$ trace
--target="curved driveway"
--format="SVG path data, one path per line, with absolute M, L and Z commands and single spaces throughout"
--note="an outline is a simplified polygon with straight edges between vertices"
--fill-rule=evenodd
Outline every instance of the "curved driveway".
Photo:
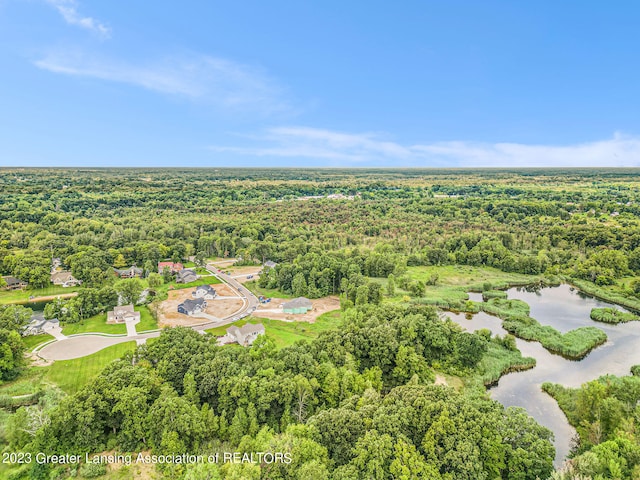
M 40 348 L 36 347 L 34 351 L 42 358 L 46 360 L 68 360 L 83 357 L 97 352 L 105 348 L 121 343 L 132 341 L 139 343 L 144 343 L 146 339 L 160 336 L 160 330 L 151 332 L 126 336 L 114 336 L 97 333 L 88 333 L 75 335 L 51 342 Z M 226 274 L 208 271 L 236 291 L 243 300 L 243 307 L 231 315 L 220 320 L 201 323 L 190 327 L 204 334 L 205 329 L 222 326 L 234 322 L 251 314 L 259 304 L 257 297 L 245 287 L 234 279 Z

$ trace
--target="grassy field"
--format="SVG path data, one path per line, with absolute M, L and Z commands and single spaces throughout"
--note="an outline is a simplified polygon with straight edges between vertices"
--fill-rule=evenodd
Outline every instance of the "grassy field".
M 91 332 L 97 332 L 113 334 L 126 334 L 126 326 L 123 324 L 107 324 L 107 314 L 105 313 L 86 318 L 76 323 L 68 323 L 63 326 L 62 333 L 65 335 L 70 335 Z
M 0 395 L 18 396 L 32 394 L 44 389 L 49 384 L 55 384 L 68 394 L 74 393 L 98 375 L 105 366 L 112 361 L 119 358 L 126 353 L 134 351 L 136 344 L 133 340 L 106 348 L 94 354 L 77 359 L 55 362 L 51 365 L 46 367 L 30 367 L 16 380 L 0 385 Z
M 456 287 L 462 287 L 467 291 L 481 291 L 485 290 L 485 284 L 491 284 L 492 288 L 502 289 L 512 285 L 524 285 L 538 282 L 544 277 L 540 276 L 528 275 L 513 273 L 508 273 L 492 267 L 478 267 L 459 265 L 448 265 L 446 266 L 434 266 L 408 267 L 407 276 L 413 280 L 420 280 L 426 282 L 436 274 L 438 278 L 436 285 L 432 288 L 436 289 L 441 286 Z
M 268 298 L 277 298 L 290 299 L 295 297 L 290 294 L 285 293 L 277 289 L 270 289 L 259 287 L 256 281 L 247 282 L 243 285 L 247 288 L 257 296 L 263 295 Z
M 200 285 L 217 284 L 221 283 L 219 279 L 214 276 L 210 275 L 208 276 L 202 277 L 195 281 L 187 284 L 182 284 L 174 282 L 170 282 L 162 285 L 156 289 L 157 295 L 156 300 L 166 300 L 168 296 L 168 290 L 177 290 L 181 289 L 192 288 Z
M 39 289 L 15 290 L 13 291 L 0 291 L 0 304 L 23 303 L 28 303 L 31 296 L 35 297 L 30 301 L 38 301 L 38 297 L 52 296 L 73 293 L 78 291 L 82 287 L 71 287 L 65 288 L 61 286 L 52 286 Z
M 38 335 L 32 335 L 26 336 L 22 338 L 23 342 L 28 350 L 31 350 L 36 347 L 36 346 L 54 339 L 54 337 L 48 334 L 42 334 Z
M 44 376 L 48 367 L 42 368 L 33 367 L 25 370 L 18 379 L 0 385 L 0 396 L 6 395 L 11 396 L 18 396 L 32 394 L 41 390 Z
M 323 331 L 334 329 L 340 324 L 341 313 L 338 309 L 324 314 L 318 317 L 314 323 L 300 322 L 288 322 L 266 319 L 249 319 L 251 321 L 241 320 L 232 324 L 240 327 L 247 323 L 255 324 L 260 323 L 264 325 L 267 335 L 274 340 L 275 344 L 279 348 L 285 347 L 294 343 L 299 340 L 308 340 L 316 337 Z M 229 325 L 206 330 L 212 334 L 218 336 L 224 335 Z
M 107 314 L 100 314 L 81 321 L 76 323 L 66 324 L 63 328 L 62 333 L 66 335 L 95 332 L 113 334 L 126 334 L 126 324 L 106 324 Z M 135 310 L 141 312 L 141 319 L 140 323 L 136 325 L 136 330 L 139 332 L 156 329 L 158 328 L 157 323 L 146 305 L 136 306 Z
M 466 304 L 468 298 L 467 291 L 481 292 L 485 290 L 505 289 L 511 286 L 538 283 L 545 277 L 512 273 L 507 273 L 491 267 L 478 267 L 459 265 L 448 265 L 446 266 L 433 266 L 409 267 L 406 276 L 412 281 L 421 281 L 427 283 L 432 279 L 437 278 L 434 285 L 427 285 L 424 297 L 414 298 L 413 302 L 433 305 L 445 309 L 466 311 L 473 306 Z M 390 302 L 403 302 L 410 293 L 400 288 L 396 280 L 396 289 L 394 297 L 387 297 Z M 373 281 L 381 284 L 386 292 L 388 280 L 384 278 L 375 278 Z
M 77 359 L 61 361 L 56 361 L 53 365 L 46 367 L 34 367 L 35 370 L 44 370 L 45 372 L 43 380 L 57 385 L 68 394 L 72 394 L 76 392 L 93 379 L 112 361 L 119 358 L 128 352 L 134 352 L 136 345 L 135 341 L 131 341 L 115 345 L 104 349 L 94 354 Z
M 141 318 L 140 323 L 136 325 L 137 332 L 142 332 L 148 330 L 154 330 L 158 328 L 157 321 L 153 317 L 148 307 L 144 305 L 140 306 L 136 306 L 134 311 L 139 311 L 141 314 Z

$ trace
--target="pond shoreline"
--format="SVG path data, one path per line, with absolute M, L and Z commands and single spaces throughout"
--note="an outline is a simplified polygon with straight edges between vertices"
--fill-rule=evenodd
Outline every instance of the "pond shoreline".
M 543 382 L 551 382 L 574 388 L 603 374 L 628 375 L 631 366 L 640 362 L 640 322 L 629 322 L 622 324 L 605 324 L 594 322 L 590 317 L 590 310 L 595 307 L 609 307 L 610 305 L 567 282 L 557 286 L 538 288 L 536 284 L 527 291 L 528 286 L 512 287 L 507 290 L 508 299 L 524 301 L 530 307 L 530 316 L 541 324 L 550 326 L 563 333 L 582 327 L 596 325 L 607 334 L 608 340 L 592 349 L 590 353 L 580 359 L 569 359 L 549 351 L 537 342 L 516 338 L 517 346 L 523 356 L 535 358 L 537 364 L 531 369 L 506 371 L 498 380 L 487 387 L 488 394 L 506 407 L 515 406 L 523 408 L 541 424 L 554 432 L 556 452 L 555 465 L 559 467 L 570 452 L 573 440 L 576 434 L 555 400 L 541 389 Z M 446 312 L 453 321 L 471 332 L 487 327 L 495 336 L 510 333 L 503 328 L 501 318 L 482 311 L 471 315 L 471 319 L 467 319 L 464 312 L 458 313 Z

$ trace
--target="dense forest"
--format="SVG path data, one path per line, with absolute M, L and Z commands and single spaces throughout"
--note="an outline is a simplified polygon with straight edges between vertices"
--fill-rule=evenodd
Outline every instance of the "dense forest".
M 253 288 L 295 297 L 340 297 L 340 322 L 310 339 L 278 347 L 267 331 L 249 348 L 216 345 L 215 337 L 184 328 L 165 329 L 157 340 L 140 346 L 113 362 L 73 394 L 49 385 L 26 405 L 0 392 L 0 446 L 6 452 L 86 453 L 147 451 L 157 455 L 208 454 L 221 451 L 290 453 L 293 462 L 157 465 L 159 478 L 292 479 L 437 479 L 636 478 L 640 464 L 637 428 L 637 377 L 599 379 L 576 391 L 545 384 L 579 432 L 571 465 L 554 473 L 552 434 L 520 409 L 506 408 L 489 398 L 485 388 L 507 372 L 532 367 L 535 361 L 521 356 L 511 335 L 499 337 L 486 330 L 468 334 L 438 311 L 486 312 L 502 319 L 504 328 L 516 337 L 537 342 L 553 353 L 579 360 L 607 339 L 597 324 L 563 333 L 532 318 L 526 303 L 508 299 L 502 290 L 513 284 L 567 282 L 588 293 L 640 311 L 640 201 L 638 172 L 632 169 L 518 170 L 464 170 L 74 169 L 5 169 L 0 172 L 0 274 L 26 282 L 25 298 L 0 298 L 0 387 L 28 375 L 33 368 L 23 354 L 32 346 L 20 335 L 33 313 L 28 296 L 46 294 L 54 258 L 82 284 L 71 295 L 47 301 L 42 313 L 67 325 L 79 324 L 120 303 L 136 303 L 144 290 L 144 305 L 152 314 L 173 280 L 169 271 L 158 272 L 158 261 L 189 262 L 200 268 L 213 258 L 236 258 L 236 265 L 267 266 Z M 77 463 L 71 465 L 27 464 L 6 471 L 10 478 L 89 478 L 112 474 L 104 465 Z M 497 278 L 450 285 L 444 274 L 461 266 L 492 273 Z M 610 323 L 634 321 L 638 316 L 604 309 L 591 312 L 594 320 Z M 135 266 L 142 269 L 141 279 L 117 279 L 113 270 Z M 484 303 L 469 301 L 466 291 L 484 292 Z M 456 379 L 442 386 L 439 377 Z

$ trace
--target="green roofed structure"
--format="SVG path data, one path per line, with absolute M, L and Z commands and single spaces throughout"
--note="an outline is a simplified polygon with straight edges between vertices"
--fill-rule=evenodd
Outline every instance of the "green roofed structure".
M 304 314 L 308 311 L 312 309 L 312 304 L 310 300 L 304 297 L 299 297 L 283 304 L 283 309 L 284 313 L 299 314 Z

